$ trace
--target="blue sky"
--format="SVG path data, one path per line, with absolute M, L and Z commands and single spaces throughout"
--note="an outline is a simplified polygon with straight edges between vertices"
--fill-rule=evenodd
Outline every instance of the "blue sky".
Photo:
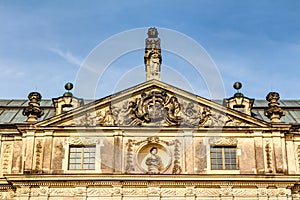
M 69 82 L 75 82 L 82 63 L 95 47 L 110 37 L 121 32 L 137 28 L 148 27 L 168 28 L 182 33 L 198 42 L 210 55 L 221 75 L 226 91 L 226 98 L 231 96 L 235 92 L 231 85 L 237 80 L 243 83 L 242 92 L 249 97 L 263 100 L 269 91 L 278 91 L 283 99 L 300 99 L 300 93 L 299 81 L 300 69 L 300 2 L 296 0 L 283 1 L 273 0 L 252 1 L 248 0 L 239 1 L 235 0 L 189 0 L 181 1 L 175 0 L 145 1 L 141 0 L 117 1 L 112 0 L 66 1 L 0 0 L 0 86 L 2 99 L 26 99 L 29 92 L 37 90 L 42 94 L 43 98 L 49 99 L 60 96 L 64 93 L 64 83 Z M 143 51 L 136 51 L 122 56 L 111 65 L 104 78 L 99 81 L 95 98 L 100 98 L 116 91 L 139 83 L 145 79 L 145 75 L 143 71 Z M 184 60 L 167 52 L 163 52 L 163 69 L 170 69 L 183 76 L 192 91 L 209 99 L 207 88 L 201 77 L 195 76 L 191 66 Z M 179 83 L 165 77 L 162 71 L 162 80 L 175 85 Z M 123 74 L 135 74 L 126 78 Z M 127 73 L 131 71 L 139 73 Z

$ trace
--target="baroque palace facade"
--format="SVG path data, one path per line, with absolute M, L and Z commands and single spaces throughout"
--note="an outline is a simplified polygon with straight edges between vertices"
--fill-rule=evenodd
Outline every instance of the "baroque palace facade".
M 300 199 L 300 132 L 299 128 L 300 102 L 291 100 L 279 100 L 279 94 L 271 91 L 264 100 L 251 99 L 238 92 L 232 97 L 218 103 L 190 93 L 160 81 L 161 59 L 160 41 L 156 28 L 149 28 L 144 55 L 147 81 L 136 86 L 96 101 L 89 101 L 74 97 L 71 92 L 66 92 L 63 96 L 49 100 L 42 100 L 40 94 L 36 92 L 29 93 L 28 100 L 0 100 L 0 130 L 1 144 L 0 187 L 0 199 L 29 200 L 134 200 L 222 200 L 271 200 Z M 240 90 L 241 84 L 236 82 L 233 87 Z M 70 83 L 65 86 L 67 90 L 73 89 Z

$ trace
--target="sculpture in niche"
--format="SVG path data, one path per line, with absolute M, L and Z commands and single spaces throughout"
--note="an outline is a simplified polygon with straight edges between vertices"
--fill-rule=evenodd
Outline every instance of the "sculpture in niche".
M 157 147 L 152 147 L 150 150 L 150 154 L 148 158 L 146 160 L 146 164 L 148 167 L 148 173 L 151 174 L 156 174 L 163 170 L 163 164 L 161 159 L 160 156 L 157 155 L 158 151 Z
M 129 139 L 127 143 L 126 142 L 127 150 L 126 166 L 125 169 L 126 173 L 130 173 L 137 172 L 134 163 L 134 158 L 135 146 L 140 146 L 139 150 L 136 153 L 136 162 L 141 170 L 145 172 L 150 174 L 163 173 L 169 168 L 173 159 L 174 159 L 173 164 L 173 168 L 171 172 L 173 174 L 181 174 L 182 172 L 181 163 L 180 165 L 181 154 L 180 141 L 177 139 L 170 141 L 164 141 L 156 137 L 149 137 L 144 140 L 140 141 Z M 174 146 L 173 158 L 172 160 L 172 155 L 166 146 Z M 154 163 L 151 164 L 152 161 L 156 160 L 155 166 Z M 152 158 L 155 160 L 152 160 L 148 158 Z M 150 156 L 149 154 L 150 151 Z
M 123 104 L 122 108 L 115 108 L 116 110 L 112 113 L 119 113 L 115 117 L 117 118 L 116 122 L 120 125 L 141 126 L 176 126 L 180 125 L 180 112 L 181 108 L 177 98 L 174 96 L 170 96 L 164 91 L 152 91 L 147 93 L 145 92 L 142 93 L 140 98 L 136 98 L 128 102 L 127 101 L 127 106 Z

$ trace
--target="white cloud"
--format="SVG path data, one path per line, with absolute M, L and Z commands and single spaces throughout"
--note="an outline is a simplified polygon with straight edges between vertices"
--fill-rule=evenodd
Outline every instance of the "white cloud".
M 63 51 L 59 49 L 55 48 L 51 48 L 47 49 L 49 50 L 54 53 L 55 53 L 65 60 L 66 61 L 77 66 L 80 66 L 82 62 L 82 59 L 75 57 L 77 56 L 72 55 L 72 53 L 68 51 Z

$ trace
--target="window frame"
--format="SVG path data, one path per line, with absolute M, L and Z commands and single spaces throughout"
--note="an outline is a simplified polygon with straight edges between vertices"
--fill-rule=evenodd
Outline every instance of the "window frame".
M 68 160 L 67 169 L 70 170 L 78 171 L 81 170 L 86 170 L 90 171 L 92 170 L 96 170 L 96 145 L 90 145 L 86 146 L 82 145 L 69 145 Z M 75 157 L 71 157 L 71 154 L 75 152 L 71 152 L 71 148 L 74 148 L 81 149 L 80 154 L 80 162 L 71 163 L 71 159 Z M 88 148 L 92 148 L 94 149 L 93 152 L 84 152 L 86 151 L 84 150 Z M 94 161 L 93 163 L 87 162 L 89 163 L 85 163 L 85 158 L 88 158 L 89 162 L 92 158 Z M 71 164 L 72 164 L 75 166 L 79 164 L 80 164 L 80 168 L 70 168 Z M 89 155 L 88 157 L 84 157 L 85 155 L 85 153 L 88 153 Z M 86 164 L 88 164 L 88 168 L 85 169 L 84 166 Z M 95 166 L 93 168 L 89 168 L 90 164 L 91 165 Z M 90 156 L 92 154 L 95 156 Z M 75 159 L 76 161 L 76 156 Z M 75 153 L 77 153 L 76 151 Z
M 209 159 L 210 169 L 213 171 L 223 170 L 228 171 L 234 171 L 239 170 L 238 155 L 238 150 L 236 146 L 212 146 L 214 145 L 210 146 L 210 155 Z M 217 160 L 220 159 L 220 158 L 217 157 L 215 158 L 212 157 L 212 153 L 216 153 L 217 154 L 219 152 L 212 152 L 213 147 L 215 149 L 221 149 L 221 161 L 221 165 L 218 165 L 218 161 L 217 164 L 213 164 L 213 159 Z M 235 155 L 233 156 L 235 157 L 229 156 L 230 164 L 229 163 L 230 168 L 226 168 L 226 157 L 227 159 L 225 152 L 226 154 L 225 149 L 234 149 L 234 150 Z M 233 165 L 231 161 L 234 158 L 235 158 L 235 165 Z M 222 166 L 222 168 L 217 168 L 219 167 L 217 166 Z M 216 167 L 216 168 L 212 166 L 215 165 Z M 230 155 L 232 154 L 228 154 Z

